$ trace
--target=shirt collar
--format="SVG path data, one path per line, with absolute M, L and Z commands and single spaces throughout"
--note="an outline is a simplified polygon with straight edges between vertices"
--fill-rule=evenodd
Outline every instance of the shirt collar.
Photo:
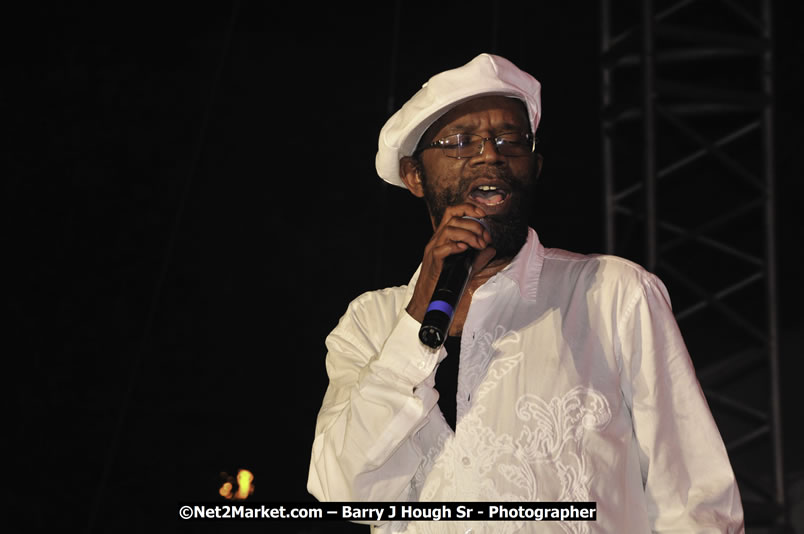
M 514 282 L 518 287 L 522 298 L 528 300 L 536 300 L 537 291 L 544 259 L 544 248 L 540 242 L 537 234 L 534 229 L 529 228 L 526 242 L 510 264 L 495 276 L 505 276 Z

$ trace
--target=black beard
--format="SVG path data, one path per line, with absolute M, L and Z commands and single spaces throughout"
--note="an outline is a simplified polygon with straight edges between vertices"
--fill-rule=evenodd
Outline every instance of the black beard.
M 492 237 L 492 245 L 496 251 L 495 258 L 502 258 L 509 259 L 514 257 L 521 249 L 527 241 L 528 231 L 528 220 L 526 210 L 521 209 L 522 203 L 517 201 L 516 209 L 511 209 L 506 215 L 491 215 L 484 218 L 487 223 L 489 231 Z
M 492 245 L 496 251 L 495 259 L 509 259 L 514 257 L 526 242 L 528 233 L 528 214 L 533 192 L 531 181 L 523 183 L 504 172 L 500 171 L 494 173 L 496 178 L 504 180 L 510 189 L 509 200 L 512 204 L 506 214 L 487 215 L 484 220 L 492 237 Z M 437 226 L 439 225 L 447 207 L 463 203 L 467 195 L 469 186 L 475 180 L 467 179 L 453 189 L 447 189 L 437 193 L 431 189 L 429 181 L 422 167 L 421 172 L 425 203 Z

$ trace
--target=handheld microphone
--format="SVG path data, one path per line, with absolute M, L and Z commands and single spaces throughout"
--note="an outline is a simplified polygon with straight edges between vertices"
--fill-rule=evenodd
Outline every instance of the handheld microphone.
M 472 274 L 474 261 L 478 251 L 472 247 L 462 252 L 445 258 L 443 267 L 420 328 L 419 337 L 422 343 L 434 349 L 439 348 L 447 338 L 457 305 Z M 487 228 L 485 221 L 471 217 L 464 217 L 477 221 Z

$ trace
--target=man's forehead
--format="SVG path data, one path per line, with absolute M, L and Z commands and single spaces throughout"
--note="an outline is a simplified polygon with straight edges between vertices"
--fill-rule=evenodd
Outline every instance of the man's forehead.
M 524 103 L 519 99 L 503 96 L 484 96 L 469 100 L 460 104 L 443 115 L 430 126 L 422 137 L 422 141 L 430 142 L 433 137 L 446 128 L 457 132 L 470 130 L 474 127 L 485 117 L 492 113 L 500 122 L 497 126 L 503 128 L 523 129 L 530 131 L 527 109 Z

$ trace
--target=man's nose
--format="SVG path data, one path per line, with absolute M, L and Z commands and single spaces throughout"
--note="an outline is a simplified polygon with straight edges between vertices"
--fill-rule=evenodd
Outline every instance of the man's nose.
M 499 152 L 494 138 L 483 138 L 480 154 L 478 155 L 484 163 L 495 163 L 504 161 L 504 157 Z

